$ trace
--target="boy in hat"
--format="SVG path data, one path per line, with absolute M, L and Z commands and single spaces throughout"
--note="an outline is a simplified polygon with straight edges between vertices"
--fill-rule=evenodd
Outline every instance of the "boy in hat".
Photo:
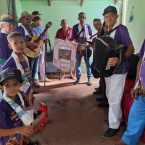
M 12 51 L 8 46 L 7 35 L 10 34 L 10 33 L 15 31 L 15 20 L 14 20 L 12 15 L 7 14 L 3 14 L 2 16 L 1 14 L 0 27 L 2 28 L 0 34 L 0 67 L 2 67 L 5 62 L 10 56 L 12 52 Z
M 114 31 L 110 33 L 110 37 L 111 37 L 116 40 L 119 44 L 122 44 L 126 46 L 126 50 L 124 56 L 121 60 L 121 63 L 116 73 L 116 74 L 113 75 L 109 77 L 105 77 L 106 87 L 106 95 L 108 99 L 109 107 L 108 120 L 104 120 L 109 122 L 109 126 L 108 130 L 104 133 L 103 137 L 106 138 L 110 138 L 116 134 L 119 130 L 119 128 L 122 117 L 121 102 L 125 84 L 126 77 L 128 69 L 128 61 L 127 59 L 133 54 L 134 50 L 134 48 L 127 29 L 125 26 L 121 25 L 117 22 L 118 17 L 116 8 L 113 6 L 108 6 L 108 7 L 104 9 L 104 13 L 103 14 L 105 22 L 105 23 L 108 27 L 108 30 L 111 30 L 117 27 Z M 109 59 L 108 64 L 110 67 L 114 67 L 118 65 L 120 63 L 120 59 L 118 57 L 114 57 Z
M 23 54 L 25 47 L 25 42 L 22 34 L 18 32 L 12 32 L 12 33 L 8 35 L 8 39 L 9 43 L 8 45 L 13 51 L 13 52 L 9 59 L 8 59 L 0 70 L 0 72 L 3 70 L 7 69 L 9 67 L 16 68 L 20 70 L 22 74 L 23 79 L 24 81 L 23 80 L 23 84 L 20 89 L 20 90 L 24 92 L 29 100 L 29 102 L 28 102 L 30 106 L 34 104 L 33 99 L 32 81 L 31 72 L 29 67 L 29 63 L 27 57 L 24 55 Z
M 31 41 L 31 40 L 34 35 L 36 35 L 32 28 L 31 29 L 31 25 L 32 15 L 30 14 L 26 11 L 25 11 L 21 13 L 21 16 L 18 21 L 20 23 L 22 23 L 22 25 L 18 27 L 17 27 L 16 31 L 22 33 L 23 36 L 25 40 L 25 44 L 27 47 L 31 47 L 33 49 L 38 48 L 38 44 L 36 43 L 32 43 L 28 42 Z M 34 58 L 32 58 L 28 57 L 30 67 L 32 78 L 32 83 L 34 87 L 34 80 L 37 69 L 38 57 Z M 34 93 L 38 93 L 38 91 L 34 90 Z
M 4 89 L 4 94 L 2 98 L 0 98 L 0 129 L 1 145 L 11 144 L 20 145 L 18 144 L 33 145 L 38 145 L 40 141 L 36 140 L 30 140 L 28 137 L 34 133 L 33 127 L 29 125 L 33 122 L 33 118 L 30 117 L 26 112 L 26 107 L 25 109 L 27 103 L 25 100 L 24 96 L 19 92 L 20 87 L 23 85 L 23 81 L 21 73 L 21 71 L 17 69 L 11 68 L 7 68 L 0 73 L 0 85 L 2 85 Z

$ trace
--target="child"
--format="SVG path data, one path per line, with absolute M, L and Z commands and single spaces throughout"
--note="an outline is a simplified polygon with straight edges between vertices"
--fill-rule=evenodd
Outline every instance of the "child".
M 33 118 L 30 118 L 26 112 L 25 110 L 26 110 L 25 106 L 27 103 L 23 96 L 19 93 L 19 90 L 22 85 L 23 85 L 23 81 L 21 73 L 21 71 L 17 69 L 12 68 L 8 68 L 6 69 L 0 73 L 0 85 L 2 85 L 4 90 L 4 93 L 2 98 L 0 98 L 0 133 L 1 145 L 11 144 L 18 145 L 30 145 L 39 144 L 39 141 L 37 140 L 31 140 L 27 138 L 34 133 L 33 127 L 29 125 L 33 122 Z
M 32 81 L 31 72 L 29 66 L 28 60 L 26 56 L 24 55 L 23 54 L 25 47 L 25 42 L 22 34 L 18 32 L 14 32 L 10 34 L 9 34 L 7 38 L 9 43 L 9 48 L 13 50 L 12 54 L 9 59 L 8 59 L 0 70 L 0 73 L 3 69 L 4 70 L 9 67 L 16 68 L 20 70 L 22 74 L 23 81 L 23 85 L 21 86 L 20 90 L 24 92 L 29 99 L 29 106 L 33 105 L 34 104 L 33 99 Z

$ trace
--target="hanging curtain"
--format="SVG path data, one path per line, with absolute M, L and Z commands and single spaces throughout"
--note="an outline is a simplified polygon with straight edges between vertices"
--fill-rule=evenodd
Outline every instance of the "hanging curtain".
M 15 0 L 7 0 L 8 11 L 8 15 L 9 14 L 13 15 L 15 21 L 17 22 L 17 17 L 16 7 Z M 17 24 L 16 22 L 16 27 L 17 25 Z

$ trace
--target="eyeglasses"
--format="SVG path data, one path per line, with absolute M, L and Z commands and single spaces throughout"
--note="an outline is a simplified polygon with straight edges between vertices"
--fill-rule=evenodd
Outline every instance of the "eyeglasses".
M 31 18 L 24 18 L 25 20 L 30 21 L 33 19 Z
M 98 26 L 102 23 L 97 23 L 99 24 L 94 24 L 94 26 Z
M 78 18 L 84 19 L 87 17 L 80 17 Z

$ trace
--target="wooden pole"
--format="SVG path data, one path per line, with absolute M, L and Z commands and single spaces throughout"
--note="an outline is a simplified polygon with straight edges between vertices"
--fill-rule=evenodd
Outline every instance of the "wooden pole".
M 51 6 L 51 0 L 48 0 L 48 5 Z
M 80 5 L 82 8 L 84 0 L 81 0 Z

